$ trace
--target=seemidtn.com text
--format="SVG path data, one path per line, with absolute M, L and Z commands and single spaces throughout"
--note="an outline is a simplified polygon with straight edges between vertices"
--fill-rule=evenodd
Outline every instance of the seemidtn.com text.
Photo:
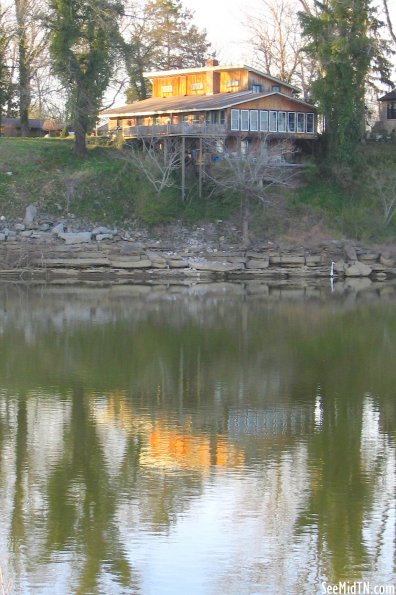
M 320 591 L 325 595 L 396 595 L 396 585 L 382 585 L 370 583 L 369 581 L 343 581 L 335 584 L 329 584 L 325 582 L 321 583 L 322 590 Z

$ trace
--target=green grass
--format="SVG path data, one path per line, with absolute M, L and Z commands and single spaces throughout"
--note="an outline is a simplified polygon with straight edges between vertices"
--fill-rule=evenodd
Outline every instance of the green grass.
M 69 139 L 17 138 L 0 138 L 0 212 L 8 218 L 23 217 L 26 206 L 32 203 L 36 204 L 42 213 L 59 216 L 71 214 L 86 220 L 117 224 L 133 220 L 145 225 L 156 225 L 181 220 L 192 224 L 204 219 L 213 220 L 229 216 L 237 208 L 238 202 L 229 198 L 214 200 L 198 198 L 196 185 L 191 184 L 191 189 L 185 201 L 181 200 L 178 180 L 173 187 L 166 189 L 159 195 L 143 175 L 128 161 L 120 158 L 120 152 L 112 147 L 100 146 L 89 146 L 87 159 L 82 160 L 76 156 L 73 150 L 73 141 Z M 6 172 L 12 172 L 11 177 Z
M 238 222 L 240 199 L 236 192 L 213 196 L 208 189 L 204 188 L 203 198 L 198 198 L 198 181 L 193 177 L 188 179 L 186 200 L 181 200 L 180 181 L 175 178 L 173 187 L 167 188 L 159 195 L 142 174 L 113 147 L 101 146 L 89 146 L 88 157 L 83 161 L 74 154 L 72 139 L 0 138 L 0 214 L 9 219 L 23 218 L 27 204 L 35 203 L 41 213 L 61 218 L 70 214 L 87 221 L 121 226 L 132 222 L 146 226 L 164 225 L 178 221 L 188 224 L 198 224 L 217 220 Z M 328 237 L 339 238 L 345 237 L 368 241 L 393 241 L 396 237 L 396 216 L 386 228 L 383 223 L 382 205 L 369 179 L 369 172 L 374 173 L 382 167 L 395 173 L 396 185 L 396 151 L 394 145 L 368 143 L 361 151 L 354 169 L 334 171 L 324 166 L 308 169 L 305 181 L 296 191 L 281 191 L 264 203 L 257 202 L 251 206 L 251 231 L 257 239 L 275 239 L 282 236 L 295 237 L 318 226 Z

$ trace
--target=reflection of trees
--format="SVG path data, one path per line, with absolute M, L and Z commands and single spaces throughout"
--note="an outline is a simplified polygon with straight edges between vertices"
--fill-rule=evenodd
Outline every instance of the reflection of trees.
M 104 463 L 94 424 L 89 415 L 89 405 L 81 388 L 76 386 L 72 394 L 72 409 L 71 422 L 66 439 L 64 456 L 50 475 L 48 486 L 48 527 L 46 548 L 49 552 L 66 550 L 71 546 L 82 554 L 82 561 L 76 593 L 100 592 L 98 588 L 98 580 L 100 573 L 104 568 L 112 574 L 121 585 L 136 588 L 137 584 L 119 541 L 115 516 L 118 498 L 116 485 L 111 482 Z

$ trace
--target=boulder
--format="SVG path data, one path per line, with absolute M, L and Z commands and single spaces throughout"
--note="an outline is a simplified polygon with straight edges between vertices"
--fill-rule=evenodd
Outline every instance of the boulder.
M 345 244 L 344 247 L 344 251 L 345 259 L 349 261 L 356 261 L 358 260 L 356 250 L 354 247 L 348 244 Z
M 380 263 L 386 267 L 393 267 L 395 262 L 393 258 L 390 255 L 386 254 L 381 254 L 380 257 Z
M 348 277 L 368 277 L 372 272 L 371 267 L 363 263 L 357 261 L 353 264 L 344 266 L 345 275 Z
M 64 225 L 63 223 L 59 223 L 53 227 L 52 230 L 52 234 L 57 235 L 62 234 L 65 232 Z
M 31 225 L 34 221 L 36 217 L 38 212 L 36 207 L 32 204 L 31 204 L 26 208 L 25 215 L 23 223 L 27 226 Z

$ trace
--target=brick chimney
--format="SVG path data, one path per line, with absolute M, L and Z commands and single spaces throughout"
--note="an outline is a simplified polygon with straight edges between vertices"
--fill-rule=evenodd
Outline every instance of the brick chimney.
M 219 61 L 217 59 L 213 58 L 210 58 L 206 60 L 205 65 L 207 67 L 214 67 L 219 65 Z

